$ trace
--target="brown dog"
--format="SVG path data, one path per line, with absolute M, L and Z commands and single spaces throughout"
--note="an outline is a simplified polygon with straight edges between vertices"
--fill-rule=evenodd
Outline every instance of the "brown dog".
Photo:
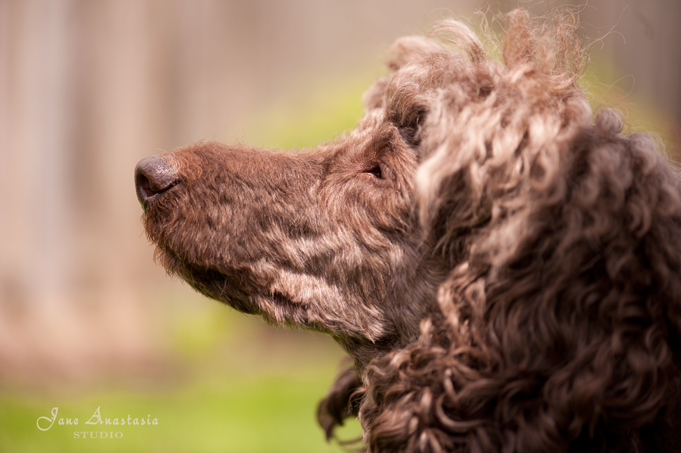
M 290 324 L 328 333 L 352 356 L 355 367 L 342 374 L 320 407 L 319 418 L 329 437 L 344 417 L 359 413 L 367 449 L 373 452 L 420 451 L 436 452 L 681 451 L 679 412 L 681 381 L 681 187 L 679 174 L 656 151 L 653 140 L 644 135 L 623 136 L 620 116 L 606 109 L 595 117 L 578 83 L 581 51 L 571 16 L 535 28 L 525 12 L 511 12 L 501 61 L 490 60 L 477 37 L 457 21 L 444 22 L 433 32 L 443 40 L 415 37 L 399 39 L 392 49 L 391 75 L 376 82 L 365 97 L 366 113 L 355 129 L 334 142 L 311 150 L 284 152 L 202 142 L 165 155 L 144 159 L 137 165 L 135 178 L 147 235 L 156 244 L 159 263 L 203 294 L 275 324 Z

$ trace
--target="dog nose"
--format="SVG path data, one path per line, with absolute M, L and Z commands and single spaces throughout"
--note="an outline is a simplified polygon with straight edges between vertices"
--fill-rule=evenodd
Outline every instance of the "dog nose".
M 158 194 L 168 189 L 173 186 L 178 182 L 179 178 L 166 157 L 160 156 L 153 156 L 142 159 L 136 166 L 135 173 L 135 182 L 137 197 L 143 209 L 146 210 L 149 201 L 153 199 Z

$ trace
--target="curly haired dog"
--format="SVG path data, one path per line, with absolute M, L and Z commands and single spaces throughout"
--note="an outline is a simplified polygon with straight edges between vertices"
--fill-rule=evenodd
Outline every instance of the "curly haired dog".
M 145 158 L 136 167 L 136 188 L 144 209 L 143 222 L 160 263 L 201 293 L 276 324 L 294 325 L 330 334 L 354 359 L 353 367 L 341 374 L 319 408 L 318 419 L 329 437 L 346 416 L 360 415 L 366 448 L 372 452 L 630 452 L 681 452 L 681 178 L 645 134 L 621 135 L 622 119 L 609 109 L 595 116 L 578 84 L 582 51 L 570 16 L 538 25 L 523 11 L 511 12 L 499 61 L 488 56 L 476 35 L 456 21 L 442 22 L 430 38 L 406 37 L 392 47 L 391 74 L 373 85 L 365 97 L 366 112 L 355 130 L 316 149 L 284 152 L 202 142 L 166 155 Z

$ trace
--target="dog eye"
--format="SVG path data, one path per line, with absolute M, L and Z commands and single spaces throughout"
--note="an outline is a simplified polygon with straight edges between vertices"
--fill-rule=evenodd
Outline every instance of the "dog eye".
M 370 174 L 377 178 L 381 179 L 385 179 L 383 171 L 380 164 L 376 163 L 367 169 L 365 172 L 366 173 Z

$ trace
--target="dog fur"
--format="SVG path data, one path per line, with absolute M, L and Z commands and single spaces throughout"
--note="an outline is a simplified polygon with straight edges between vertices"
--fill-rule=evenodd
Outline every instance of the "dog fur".
M 284 152 L 202 142 L 162 157 L 177 181 L 145 199 L 144 227 L 157 248 L 156 259 L 172 274 L 178 275 L 203 294 L 278 325 L 293 325 L 330 334 L 354 359 L 319 406 L 318 419 L 329 437 L 345 417 L 359 415 L 368 452 L 602 452 L 681 451 L 681 370 L 681 197 L 679 172 L 660 155 L 653 140 L 645 134 L 622 135 L 622 119 L 608 109 L 595 115 L 578 83 L 583 67 L 576 22 L 571 14 L 558 14 L 552 21 L 534 21 L 523 11 L 509 13 L 505 40 L 497 48 L 500 59 L 491 58 L 479 38 L 460 22 L 446 20 L 434 29 L 432 37 L 405 37 L 393 44 L 387 77 L 376 82 L 365 96 L 365 114 L 355 130 L 315 149 Z

